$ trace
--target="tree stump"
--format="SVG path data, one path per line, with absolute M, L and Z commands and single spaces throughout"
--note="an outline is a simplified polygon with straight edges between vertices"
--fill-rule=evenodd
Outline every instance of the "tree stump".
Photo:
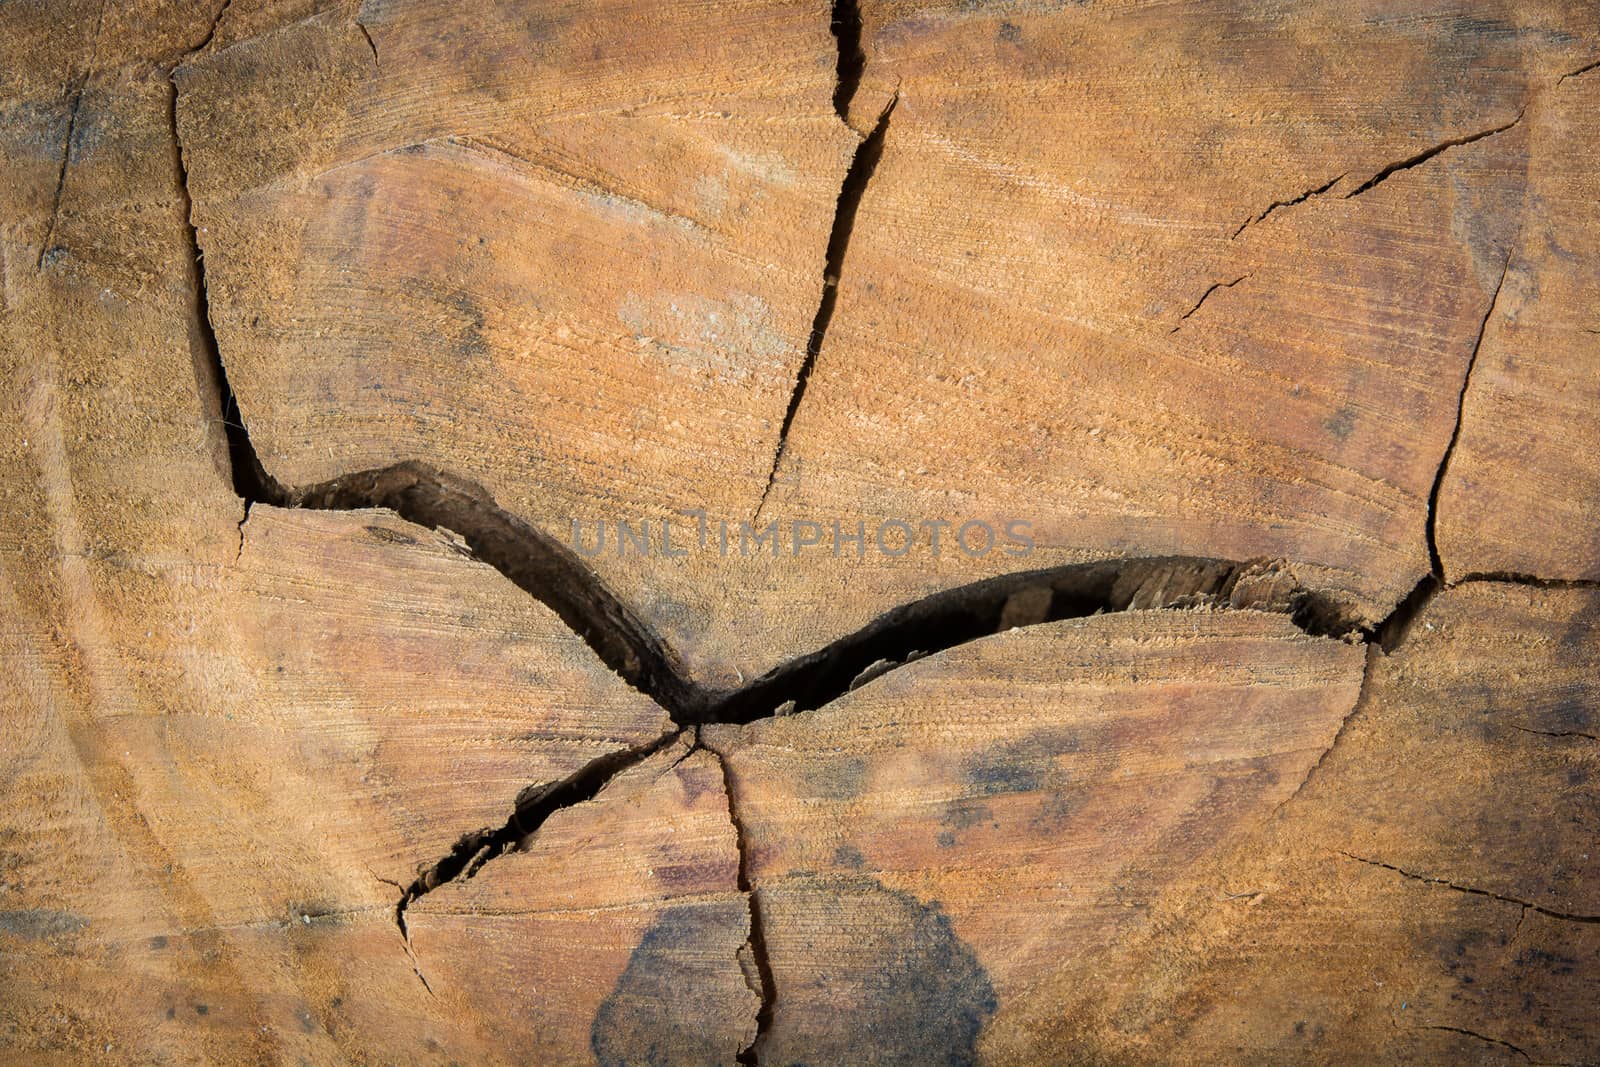
M 0 602 L 0 1059 L 10 1062 L 745 1064 L 1600 1063 L 1600 293 L 1600 8 L 1589 0 L 793 2 L 213 0 L 195 4 L 18 0 L 0 6 L 0 121 L 7 208 L 0 236 Z

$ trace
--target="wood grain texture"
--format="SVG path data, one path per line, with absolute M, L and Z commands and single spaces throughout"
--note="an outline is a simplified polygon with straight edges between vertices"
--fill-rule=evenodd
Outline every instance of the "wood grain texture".
M 1516 573 L 1556 579 L 1600 579 L 1598 430 L 1592 414 L 1600 400 L 1600 180 L 1595 175 L 1593 146 L 1600 137 L 1600 80 L 1593 71 L 1562 79 L 1528 114 L 1531 155 L 1526 210 L 1493 314 L 1489 316 L 1463 408 L 1461 435 L 1440 493 L 1438 545 L 1450 577 L 1473 573 Z
M 1084 1062 L 1281 1063 L 1586 1063 L 1600 1050 L 1600 1018 L 1594 1010 L 1600 965 L 1600 892 L 1595 881 L 1597 713 L 1595 617 L 1600 601 L 1592 591 L 1555 591 L 1475 583 L 1442 594 L 1420 614 L 1408 640 L 1389 657 L 1374 650 L 1362 704 L 1300 792 L 1259 833 L 1215 854 L 1152 902 L 1146 922 L 1098 963 L 1096 982 L 1083 984 L 1066 975 L 1030 991 L 1017 1013 L 1031 1024 L 1004 1038 L 1002 1062 L 1031 1048 L 1070 1048 Z
M 1353 705 L 1361 677 L 1362 651 L 1338 641 L 1305 637 L 1280 618 L 1247 613 L 1131 613 L 1002 633 L 916 662 L 857 689 L 824 709 L 743 727 L 703 727 L 703 737 L 727 760 L 777 992 L 772 1026 L 755 1051 L 763 1062 L 972 1062 L 981 1036 L 1010 1029 L 1019 994 L 1048 979 L 1090 981 L 1099 955 L 1143 919 L 1149 900 L 1200 856 L 1247 832 L 1296 789 Z M 1048 1061 L 1045 1046 L 1029 1054 Z
M 550 5 L 536 0 L 15 0 L 0 4 L 0 1053 L 3 1063 L 1593 1063 L 1600 1057 L 1595 527 L 1596 68 L 1600 11 L 1592 0 L 924 2 Z M 255 483 L 252 457 L 289 490 L 409 460 L 479 484 L 457 513 L 494 510 L 499 559 L 441 522 Z M 889 655 L 839 698 L 802 660 L 749 707 L 705 700 L 873 623 Z M 564 576 L 605 610 L 559 615 L 520 520 L 563 540 L 603 519 L 611 541 Z M 1103 605 L 1057 568 L 1008 599 L 907 608 L 977 580 L 1107 559 Z M 677 673 L 657 704 L 607 667 L 625 613 Z M 781 531 L 752 555 L 695 542 L 692 512 Z M 959 551 L 963 520 L 1031 523 L 1032 553 Z M 865 551 L 792 541 L 798 521 L 866 527 Z M 652 522 L 651 553 L 618 553 L 614 520 Z M 913 528 L 904 557 L 870 544 L 883 519 Z M 696 726 L 691 710 L 736 708 L 759 721 Z M 1111 614 L 1049 621 L 1075 595 Z
M 220 345 L 263 463 L 274 477 L 296 486 L 415 458 L 482 484 L 507 508 L 568 541 L 570 521 L 658 521 L 685 508 L 743 517 L 761 487 L 811 328 L 836 193 L 856 140 L 831 111 L 835 50 L 822 3 L 760 0 L 708 6 L 613 3 L 567 12 L 542 4 L 369 4 L 362 25 L 334 10 L 215 48 L 178 70 L 179 110 Z M 662 561 L 599 559 L 596 564 L 655 625 L 690 634 L 713 613 L 679 607 L 671 588 L 705 585 L 715 572 Z M 704 669 L 732 681 L 729 648 L 719 647 Z M 716 596 L 716 608 L 730 608 L 738 587 Z
M 1459 387 L 1517 224 L 1529 148 L 1521 123 L 1364 187 L 1390 167 L 1444 144 L 1508 126 L 1556 81 L 1584 13 L 1504 4 L 1468 12 L 1421 5 L 1236 5 L 863 3 L 866 68 L 853 119 L 869 123 L 884 99 L 897 92 L 881 159 L 857 217 L 834 320 L 788 442 L 800 485 L 774 495 L 774 508 L 900 514 L 954 506 L 1034 518 L 1038 541 L 1065 554 L 1136 555 L 1206 550 L 1233 557 L 1285 555 L 1369 619 L 1382 618 L 1429 567 L 1421 543 L 1433 477 L 1453 428 Z
M 862 5 L 866 73 L 848 115 L 858 137 L 898 101 L 849 235 L 832 319 L 812 366 L 807 341 L 823 285 L 823 253 L 855 139 L 830 108 L 836 46 L 818 4 L 618 5 L 551 15 L 535 4 L 450 11 L 420 2 L 269 16 L 248 7 L 224 17 L 213 45 L 178 71 L 180 115 L 220 344 L 266 470 L 291 486 L 420 459 L 484 485 L 504 507 L 567 541 L 599 521 L 652 524 L 651 555 L 623 549 L 616 531 L 591 566 L 679 655 L 698 683 L 726 688 L 852 632 L 905 601 L 1016 568 L 999 547 L 978 557 L 955 551 L 953 532 L 967 520 L 1031 525 L 1030 565 L 1183 553 L 1288 560 L 1368 625 L 1388 614 L 1431 566 L 1423 535 L 1439 460 L 1454 432 L 1461 383 L 1524 208 L 1530 129 L 1561 74 L 1583 60 L 1584 6 L 1483 3 L 1469 9 L 1224 4 Z M 729 523 L 780 524 L 780 560 L 766 550 L 668 557 L 660 524 L 676 520 L 676 551 L 695 540 L 687 510 Z M 794 522 L 869 531 L 887 520 L 916 530 L 910 558 L 795 546 Z
M 476 1022 L 504 1062 L 635 1064 L 731 1063 L 755 1035 L 759 983 L 748 950 L 750 907 L 738 884 L 738 848 L 717 760 L 685 738 L 614 779 L 595 799 L 554 814 L 524 851 L 513 852 L 418 901 L 407 913 L 413 944 L 430 987 L 448 1009 Z

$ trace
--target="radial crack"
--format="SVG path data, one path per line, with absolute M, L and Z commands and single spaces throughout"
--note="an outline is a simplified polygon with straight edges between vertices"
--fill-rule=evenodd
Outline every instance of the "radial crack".
M 1344 199 L 1352 199 L 1370 190 L 1395 174 L 1417 166 L 1452 148 L 1468 145 L 1509 130 L 1518 124 L 1526 111 L 1526 106 L 1511 121 L 1496 127 L 1460 137 L 1447 140 L 1405 159 L 1387 165 L 1358 187 L 1345 195 Z
M 680 726 L 643 745 L 612 751 L 594 759 L 560 781 L 531 785 L 518 795 L 512 813 L 502 826 L 463 833 L 448 854 L 421 872 L 403 891 L 396 907 L 396 921 L 410 953 L 411 947 L 405 914 L 410 905 L 433 890 L 458 878 L 471 878 L 488 863 L 509 851 L 519 850 L 554 813 L 594 799 L 617 776 L 677 741 L 684 732 Z M 418 976 L 427 985 L 418 967 Z
M 1275 807 L 1274 815 L 1298 797 L 1321 769 L 1328 758 L 1345 735 L 1349 726 L 1365 706 L 1369 696 L 1371 682 L 1375 672 L 1375 666 L 1383 655 L 1377 643 L 1368 643 L 1362 676 L 1356 697 L 1349 710 L 1341 720 L 1333 738 L 1311 766 L 1293 792 Z
M 1357 855 L 1337 848 L 1336 853 L 1350 860 L 1397 873 L 1405 878 L 1471 895 L 1483 897 L 1518 906 L 1553 919 L 1584 924 L 1600 923 L 1600 915 L 1564 912 L 1542 906 L 1536 903 L 1475 887 L 1462 885 L 1444 878 L 1418 874 L 1397 866 Z
M 1508 249 L 1499 278 L 1479 327 L 1457 397 L 1457 409 L 1452 432 L 1438 467 L 1429 493 L 1425 525 L 1425 537 L 1433 574 L 1441 582 L 1445 580 L 1446 574 L 1438 547 L 1436 530 L 1439 499 L 1448 470 L 1462 430 L 1466 399 L 1480 350 L 1508 273 L 1512 252 Z
M 1230 240 L 1236 238 L 1247 228 L 1261 222 L 1278 209 L 1297 205 L 1317 196 L 1327 193 L 1346 176 L 1346 172 L 1319 186 L 1308 190 L 1293 198 L 1273 202 L 1264 210 L 1241 223 L 1231 236 Z
M 857 214 L 868 184 L 882 155 L 891 115 L 900 98 L 897 90 L 880 115 L 870 134 L 858 145 L 840 190 L 826 254 L 822 292 L 809 336 L 804 357 L 796 375 L 788 405 L 781 424 L 770 470 L 755 512 L 755 519 L 759 521 L 777 477 L 786 449 L 789 432 L 802 401 L 817 358 L 821 351 L 834 310 L 844 262 Z
M 761 1005 L 758 1010 L 756 1032 L 750 1043 L 738 1054 L 736 1062 L 753 1067 L 759 1063 L 760 1048 L 771 1027 L 776 1000 L 776 987 L 767 947 L 760 896 L 753 886 L 750 876 L 750 851 L 738 814 L 735 779 L 725 755 L 718 749 L 697 739 L 697 743 L 716 758 L 722 772 L 730 820 L 734 828 L 739 856 L 737 883 L 739 890 L 746 895 L 750 914 L 750 931 L 748 943 L 759 980 Z

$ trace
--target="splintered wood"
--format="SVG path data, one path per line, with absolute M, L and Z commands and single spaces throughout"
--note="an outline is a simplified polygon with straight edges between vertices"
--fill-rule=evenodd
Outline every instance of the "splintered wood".
M 1593 1063 L 1600 1059 L 1600 266 L 1600 8 L 1591 0 L 911 2 L 395 0 L 18 0 L 0 5 L 0 411 L 0 1062 L 588 1064 Z

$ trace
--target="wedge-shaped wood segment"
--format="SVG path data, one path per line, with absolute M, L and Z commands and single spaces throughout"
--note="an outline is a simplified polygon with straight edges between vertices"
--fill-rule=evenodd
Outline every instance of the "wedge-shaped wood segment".
M 831 325 L 789 436 L 769 513 L 926 512 L 928 505 L 1033 518 L 1039 544 L 1101 555 L 1187 553 L 1287 556 L 1370 620 L 1383 617 L 1428 568 L 1423 536 L 1431 486 L 1454 427 L 1459 389 L 1520 217 L 1530 106 L 1584 55 L 1577 35 L 1591 28 L 1583 5 L 1367 5 L 900 3 L 862 3 L 866 70 L 850 118 L 864 129 L 892 97 L 881 159 L 859 206 Z
M 1338 1064 L 1356 1062 L 1585 1063 L 1600 1049 L 1600 905 L 1599 850 L 1600 710 L 1600 593 L 1471 584 L 1443 593 L 1422 612 L 1405 643 L 1387 658 L 1375 652 L 1361 706 L 1306 785 L 1263 833 L 1217 854 L 1155 900 L 1134 938 L 1099 961 L 1100 982 L 1085 985 L 1066 974 L 1033 990 L 1004 1049 L 1036 1041 L 1099 1061 L 1155 1058 L 1184 1063 L 1293 1062 Z
M 1562 80 L 1528 115 L 1530 144 L 1528 206 L 1464 399 L 1460 438 L 1441 489 L 1437 537 L 1447 575 L 1510 573 L 1562 579 L 1600 579 L 1600 424 L 1593 415 L 1600 406 L 1600 178 L 1594 166 L 1596 144 L 1600 144 L 1600 68 Z
M 486 486 L 508 510 L 565 534 L 570 520 L 656 517 L 684 507 L 744 516 L 764 483 L 821 291 L 830 219 L 855 140 L 831 108 L 836 52 L 825 9 L 810 1 L 760 0 L 708 6 L 610 2 L 564 11 L 537 2 L 444 4 L 411 0 L 319 15 L 274 26 L 226 15 L 212 49 L 177 71 L 178 111 L 220 349 L 266 471 L 290 486 L 415 459 Z M 633 602 L 650 599 L 648 571 L 627 586 Z M 665 598 L 649 614 L 671 614 Z
M 755 960 L 749 952 L 750 903 L 738 889 L 739 851 L 718 761 L 709 752 L 692 750 L 689 735 L 614 778 L 594 799 L 553 814 L 523 851 L 513 851 L 421 899 L 407 911 L 407 922 L 423 973 L 442 1004 L 476 1026 L 506 1061 L 606 1065 L 731 1063 L 755 1036 L 760 986 Z
M 1294 791 L 1355 702 L 1361 674 L 1361 649 L 1301 634 L 1281 618 L 1256 613 L 1129 613 L 1002 633 L 910 664 L 817 711 L 740 727 L 703 727 L 704 740 L 727 759 L 774 987 L 772 1024 L 756 1050 L 762 1062 L 831 1062 L 876 1056 L 881 1063 L 968 1062 L 992 1027 L 1005 1028 L 1020 995 L 1053 975 L 1092 981 L 1098 956 L 1144 916 L 1150 900 L 1195 860 L 1249 830 Z M 1060 1053 L 1042 1046 L 1030 1050 L 1043 1063 Z
M 653 741 L 667 726 L 664 712 L 620 682 L 554 614 L 439 536 L 376 513 L 326 515 L 246 507 L 229 489 L 220 411 L 215 408 L 172 126 L 172 85 L 143 58 L 124 66 L 100 66 L 63 100 L 57 82 L 16 90 L 39 93 L 4 111 L 4 172 L 18 212 L 0 232 L 5 264 L 0 346 L 0 713 L 0 1042 L 6 1058 L 61 1057 L 132 1062 L 412 1059 L 433 1044 L 465 1060 L 483 1052 L 418 982 L 395 918 L 402 887 L 449 852 L 461 833 L 502 826 L 526 787 L 566 776 L 598 755 Z M 98 52 L 101 64 L 122 62 L 125 40 Z M 127 15 L 110 9 L 105 33 Z
M 865 78 L 837 86 L 861 150 L 832 111 L 839 48 L 852 51 L 848 22 L 835 40 L 818 5 L 763 0 L 701 8 L 610 3 L 555 15 L 535 3 L 447 5 L 412 0 L 311 15 L 227 11 L 208 50 L 178 71 L 179 114 L 223 357 L 267 472 L 293 487 L 412 459 L 484 485 L 508 510 L 569 541 L 574 518 L 592 546 L 597 521 L 650 522 L 648 557 L 611 534 L 592 566 L 707 686 L 733 686 L 857 629 L 902 602 L 1020 566 L 1016 556 L 975 528 L 964 553 L 954 539 L 963 522 L 1029 523 L 1029 566 L 1144 554 L 1285 558 L 1367 624 L 1382 618 L 1429 569 L 1425 530 L 1438 463 L 1450 443 L 1463 379 L 1519 222 L 1535 100 L 1582 60 L 1583 5 L 1298 6 L 969 3 L 862 5 Z M 917 546 L 890 557 L 875 541 L 885 519 L 909 523 Z M 777 537 L 744 554 L 739 523 L 778 524 Z M 833 533 L 865 524 L 865 552 Z M 707 513 L 710 538 L 679 511 Z
M 5 1012 L 16 1047 L 59 1047 L 63 1031 L 127 1042 L 138 1018 L 136 1053 L 160 1059 L 205 1046 L 192 1027 L 275 1054 L 317 1058 L 383 1050 L 402 1058 L 431 1041 L 459 1056 L 478 1057 L 477 1031 L 438 1006 L 412 973 L 395 912 L 403 888 L 450 852 L 463 833 L 499 829 L 530 785 L 561 780 L 599 756 L 651 743 L 670 726 L 663 711 L 621 683 L 555 615 L 439 538 L 378 513 L 318 514 L 254 510 L 239 560 L 199 574 L 161 574 L 146 545 L 128 544 L 112 561 L 58 563 L 65 584 L 57 615 L 38 617 L 19 601 L 6 605 L 22 625 L 6 655 L 27 672 L 7 682 L 5 736 L 17 759 L 5 784 L 8 890 L 0 897 L 11 964 Z M 154 982 L 92 1000 L 73 995 L 70 1021 L 50 1013 L 63 970 L 80 994 L 125 967 Z M 118 571 L 146 572 L 140 601 L 117 587 Z

